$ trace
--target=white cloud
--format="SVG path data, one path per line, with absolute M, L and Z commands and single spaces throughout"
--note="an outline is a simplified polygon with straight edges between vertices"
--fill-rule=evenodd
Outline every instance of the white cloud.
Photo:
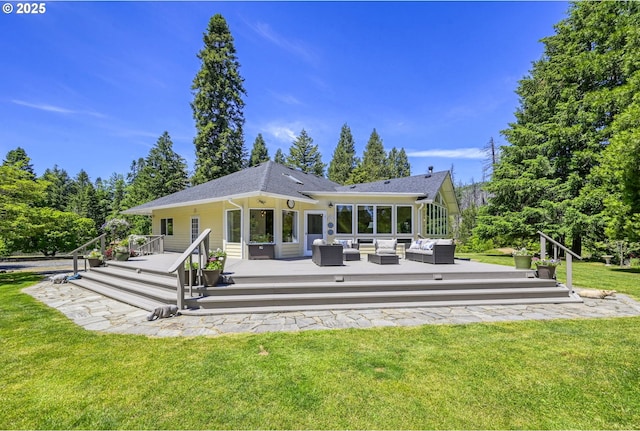
M 422 158 L 431 157 L 447 158 L 468 159 L 484 159 L 487 157 L 485 152 L 479 148 L 461 148 L 459 149 L 439 149 L 409 152 L 406 154 L 410 157 Z
M 309 46 L 303 42 L 298 40 L 291 40 L 279 34 L 274 30 L 273 30 L 269 24 L 261 22 L 255 23 L 257 24 L 248 23 L 251 29 L 264 39 L 293 54 L 312 64 L 317 64 L 317 56 Z
M 81 111 L 73 110 L 57 106 L 40 103 L 32 103 L 19 100 L 12 100 L 12 103 L 22 106 L 31 108 L 43 111 L 69 115 L 87 115 L 92 116 L 98 118 L 106 118 L 106 116 L 102 114 L 92 111 Z
M 289 94 L 278 93 L 273 91 L 269 91 L 273 96 L 275 98 L 281 102 L 286 104 L 289 105 L 302 105 L 302 102 L 294 96 Z
M 297 136 L 293 129 L 289 127 L 284 125 L 279 125 L 271 124 L 266 127 L 266 133 L 272 136 L 279 141 L 284 142 L 289 144 L 296 139 Z

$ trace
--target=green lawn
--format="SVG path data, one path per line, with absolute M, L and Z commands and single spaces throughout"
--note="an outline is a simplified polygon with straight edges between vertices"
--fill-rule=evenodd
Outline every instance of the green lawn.
M 573 281 L 574 287 L 578 287 L 600 289 L 613 290 L 630 295 L 640 301 L 640 268 L 621 268 L 617 266 L 606 267 L 603 262 L 586 262 L 573 259 Z M 461 253 L 457 253 L 455 257 L 465 257 L 482 262 L 510 266 L 514 267 L 513 257 L 509 255 L 502 255 L 498 253 L 493 254 Z M 560 282 L 566 282 L 566 264 L 564 261 L 557 269 L 557 277 Z
M 215 338 L 177 338 L 151 339 L 141 336 L 101 334 L 84 330 L 59 313 L 19 291 L 39 279 L 28 273 L 0 274 L 0 429 L 453 429 L 636 429 L 640 427 L 640 318 L 540 321 L 458 325 L 427 325 L 419 327 L 235 335 Z M 638 274 L 610 272 L 622 280 L 637 280 Z

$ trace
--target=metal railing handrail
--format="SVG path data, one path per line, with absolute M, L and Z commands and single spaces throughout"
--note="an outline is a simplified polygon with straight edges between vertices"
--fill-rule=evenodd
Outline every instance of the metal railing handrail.
M 565 253 L 566 259 L 566 285 L 571 291 L 573 288 L 573 274 L 572 265 L 573 257 L 582 260 L 582 257 L 571 250 L 562 244 L 553 239 L 547 235 L 540 231 L 537 231 L 540 237 L 540 258 L 545 260 L 546 254 L 546 241 L 552 242 L 554 249 L 554 258 L 558 260 L 558 249 L 562 249 Z
M 104 233 L 99 236 L 87 242 L 81 246 L 68 253 L 67 254 L 67 255 L 71 255 L 80 251 L 81 250 L 86 249 L 88 246 L 93 244 L 99 240 L 104 238 L 106 237 L 106 233 Z
M 198 237 L 185 251 L 169 268 L 166 272 L 172 273 L 177 271 L 177 305 L 179 309 L 184 309 L 184 292 L 186 273 L 185 266 L 185 262 L 189 261 L 189 289 L 191 295 L 192 285 L 192 264 L 193 254 L 197 249 L 199 252 L 199 267 L 197 271 L 200 273 L 203 265 L 202 258 L 207 257 L 209 246 L 209 235 L 212 229 L 205 229 Z
M 583 258 L 579 255 L 560 243 L 550 237 L 541 231 L 536 232 L 543 238 L 550 242 L 555 246 L 572 255 L 572 256 L 582 260 Z M 543 255 L 544 251 L 547 251 L 545 249 L 541 249 L 541 255 Z
M 129 244 L 130 251 L 133 251 L 139 254 L 143 251 L 147 251 L 146 255 L 147 254 L 152 254 L 156 249 L 158 254 L 164 254 L 164 239 L 165 235 L 137 235 L 135 236 L 148 238 L 146 242 L 140 245 L 132 245 L 130 239 Z
M 100 251 L 104 257 L 106 246 L 105 242 L 106 234 L 105 232 L 99 236 L 87 242 L 81 246 L 68 253 L 67 255 L 73 255 L 73 271 L 75 275 L 78 271 L 78 252 L 83 251 L 83 253 L 86 252 L 87 247 L 94 244 L 99 241 L 101 242 Z M 85 263 L 85 271 L 86 269 L 86 261 Z

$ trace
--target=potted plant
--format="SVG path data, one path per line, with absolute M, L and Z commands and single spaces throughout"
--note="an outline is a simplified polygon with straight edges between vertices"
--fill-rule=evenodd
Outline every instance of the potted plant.
M 125 239 L 118 242 L 115 248 L 115 259 L 119 261 L 126 261 L 129 259 L 130 255 L 129 247 L 129 243 L 128 239 Z
M 531 252 L 524 247 L 519 249 L 514 250 L 512 254 L 514 258 L 515 266 L 516 269 L 523 269 L 527 270 L 531 269 L 531 265 L 533 256 Z
M 104 260 L 104 257 L 100 252 L 98 249 L 93 249 L 89 254 L 85 256 L 85 260 L 86 258 L 89 263 L 89 267 L 96 267 L 101 266 Z
M 538 259 L 534 259 L 534 264 L 536 265 L 538 278 L 545 279 L 555 279 L 556 268 L 560 265 L 560 259 Z
M 212 252 L 207 259 L 206 265 L 202 269 L 204 280 L 205 286 L 215 286 L 217 283 L 221 273 L 224 265 L 225 257 L 220 257 L 216 256 Z
M 221 248 L 217 248 L 215 251 L 209 250 L 208 255 L 209 259 L 211 257 L 215 257 L 222 262 L 222 265 L 221 272 L 224 272 L 224 270 L 227 258 L 227 253 L 223 250 Z

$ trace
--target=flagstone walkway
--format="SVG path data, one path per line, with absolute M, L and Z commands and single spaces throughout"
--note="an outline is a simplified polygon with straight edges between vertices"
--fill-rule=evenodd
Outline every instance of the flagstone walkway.
M 438 307 L 404 308 L 392 309 L 303 311 L 261 314 L 234 314 L 214 316 L 180 316 L 152 321 L 145 320 L 149 312 L 119 302 L 69 284 L 55 284 L 48 281 L 23 289 L 25 293 L 62 312 L 77 324 L 89 330 L 123 334 L 138 334 L 155 337 L 202 336 L 216 336 L 235 333 L 258 333 L 280 331 L 295 331 L 349 328 L 367 328 L 385 326 L 411 326 L 429 324 L 459 324 L 503 321 L 623 317 L 640 316 L 640 304 L 626 295 L 619 294 L 615 297 L 604 299 L 584 299 L 584 303 L 566 304 L 550 304 Z

